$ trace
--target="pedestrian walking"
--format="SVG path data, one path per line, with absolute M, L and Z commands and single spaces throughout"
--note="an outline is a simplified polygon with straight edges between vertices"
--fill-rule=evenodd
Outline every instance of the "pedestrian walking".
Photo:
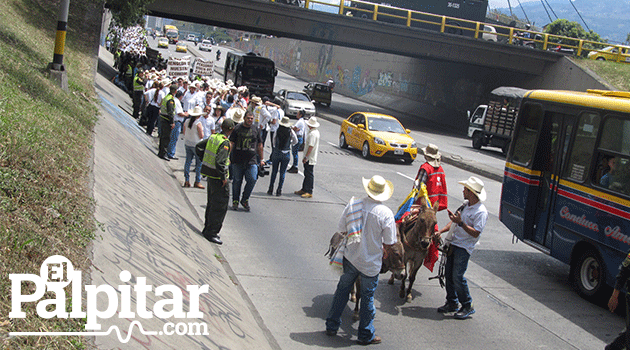
M 311 117 L 306 121 L 306 125 L 309 129 L 305 140 L 304 155 L 302 160 L 304 167 L 304 178 L 301 190 L 293 192 L 298 195 L 299 195 L 303 198 L 312 198 L 312 196 L 314 185 L 314 166 L 316 165 L 320 136 L 318 128 L 320 124 L 318 122 L 316 117 Z
M 241 205 L 246 211 L 250 211 L 249 199 L 257 180 L 259 167 L 263 165 L 263 147 L 260 130 L 253 124 L 254 120 L 254 115 L 250 112 L 246 112 L 242 123 L 236 125 L 230 136 L 230 140 L 232 152 L 231 155 L 232 185 L 232 210 L 238 210 L 239 200 Z M 241 188 L 244 177 L 246 184 L 241 195 Z
M 384 246 L 390 246 L 396 243 L 396 226 L 393 212 L 382 203 L 392 196 L 394 188 L 392 183 L 381 176 L 375 175 L 369 180 L 363 178 L 363 186 L 368 196 L 361 199 L 352 198 L 346 206 L 338 223 L 338 230 L 347 233 L 351 233 L 346 244 L 343 260 L 343 273 L 338 282 L 331 307 L 326 319 L 326 335 L 335 336 L 341 324 L 341 316 L 348 303 L 350 291 L 356 280 L 360 279 L 361 292 L 358 334 L 358 343 L 362 345 L 376 344 L 381 343 L 381 338 L 375 335 L 375 328 L 373 322 L 376 311 L 373 303 L 375 291 L 378 285 L 378 277 L 381 269 Z
M 299 159 L 298 154 L 303 145 L 305 132 L 307 127 L 306 126 L 304 117 L 306 112 L 301 108 L 297 113 L 297 121 L 293 127 L 293 131 L 294 130 L 298 139 L 298 142 L 292 146 L 292 151 L 293 163 L 291 167 L 286 172 L 293 173 L 298 173 L 298 169 Z
M 446 263 L 445 267 L 446 303 L 437 309 L 440 314 L 454 313 L 455 319 L 464 319 L 470 317 L 475 311 L 465 276 L 464 275 L 468 266 L 468 262 L 473 251 L 479 240 L 480 235 L 484 229 L 487 221 L 488 215 L 487 209 L 482 203 L 486 198 L 486 193 L 483 182 L 477 177 L 472 176 L 465 181 L 458 181 L 464 186 L 463 195 L 465 201 L 461 208 L 454 213 L 448 210 L 449 219 L 451 220 L 443 229 L 438 232 L 437 237 L 450 230 L 452 225 L 456 225 L 452 232 L 452 237 L 447 237 L 445 244 Z
M 200 106 L 196 106 L 189 114 L 189 117 L 185 124 L 183 129 L 186 155 L 186 158 L 184 168 L 184 173 L 185 181 L 183 187 L 191 187 L 190 180 L 190 168 L 193 158 L 195 158 L 195 179 L 193 187 L 201 189 L 205 188 L 201 183 L 201 169 L 202 165 L 201 158 L 196 155 L 195 151 L 195 147 L 199 141 L 205 139 L 204 132 L 203 122 L 205 115 Z
M 290 160 L 291 145 L 297 143 L 297 137 L 291 128 L 291 124 L 288 117 L 284 116 L 280 121 L 277 130 L 273 133 L 272 142 L 273 148 L 271 158 L 272 167 L 269 188 L 267 192 L 268 195 L 272 195 L 274 184 L 279 171 L 279 177 L 278 186 L 275 193 L 276 196 L 281 196 L 286 170 Z
M 621 290 L 625 290 L 625 307 L 626 305 L 625 315 L 626 327 L 611 343 L 605 346 L 605 350 L 615 350 L 630 349 L 630 297 L 628 293 L 628 283 L 630 276 L 630 251 L 619 267 L 619 271 L 616 277 L 614 288 L 608 303 L 608 307 L 611 312 L 615 311 L 619 302 L 619 297 Z
M 221 245 L 223 243 L 220 239 L 219 234 L 228 208 L 229 198 L 228 174 L 229 164 L 229 157 L 231 148 L 229 138 L 234 129 L 235 125 L 231 119 L 225 119 L 222 124 L 220 133 L 214 134 L 208 138 L 204 149 L 203 158 L 202 173 L 208 178 L 208 191 L 204 227 L 202 234 L 206 239 L 213 243 Z

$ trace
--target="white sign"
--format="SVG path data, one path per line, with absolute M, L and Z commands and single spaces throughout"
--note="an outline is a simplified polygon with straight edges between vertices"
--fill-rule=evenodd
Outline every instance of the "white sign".
M 198 76 L 196 75 L 203 76 L 211 76 L 213 75 L 213 71 L 214 61 L 210 61 L 202 59 L 203 58 L 197 58 L 194 65 L 193 70 L 193 75 Z
M 167 64 L 167 75 L 173 77 L 177 78 L 178 77 L 183 76 L 187 77 L 190 69 L 190 62 L 191 56 L 185 56 L 181 58 L 171 57 L 169 58 Z

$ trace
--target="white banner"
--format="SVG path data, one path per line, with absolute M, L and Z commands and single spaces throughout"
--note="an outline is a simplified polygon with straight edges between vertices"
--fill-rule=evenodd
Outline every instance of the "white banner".
M 177 77 L 183 76 L 187 77 L 189 73 L 190 67 L 190 62 L 191 56 L 185 56 L 181 58 L 171 57 L 168 59 L 167 66 L 167 76 L 178 78 Z
M 205 60 L 201 58 L 197 58 L 195 61 L 193 69 L 193 75 L 198 76 L 196 75 L 203 76 L 208 76 L 212 77 L 213 73 L 213 71 L 214 61 Z

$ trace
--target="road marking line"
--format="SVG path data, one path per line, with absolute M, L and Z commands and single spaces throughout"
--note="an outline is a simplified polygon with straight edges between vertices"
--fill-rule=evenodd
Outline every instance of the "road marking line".
M 414 181 L 415 181 L 415 178 L 410 177 L 402 173 L 398 172 L 396 173 L 401 176 L 411 180 Z

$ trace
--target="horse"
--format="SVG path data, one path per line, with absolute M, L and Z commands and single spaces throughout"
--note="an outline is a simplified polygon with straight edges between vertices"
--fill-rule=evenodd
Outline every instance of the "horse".
M 406 298 L 407 303 L 413 299 L 411 292 L 418 271 L 422 265 L 427 254 L 431 244 L 436 244 L 435 239 L 434 230 L 437 222 L 436 215 L 438 207 L 437 201 L 430 208 L 423 197 L 418 205 L 413 205 L 410 214 L 402 220 L 398 228 L 399 232 L 404 249 L 404 261 L 407 273 L 403 274 L 401 280 L 401 286 L 399 294 L 399 298 Z M 393 273 L 387 284 L 393 284 L 396 276 Z M 409 285 L 406 290 L 405 283 L 407 277 L 409 277 Z

